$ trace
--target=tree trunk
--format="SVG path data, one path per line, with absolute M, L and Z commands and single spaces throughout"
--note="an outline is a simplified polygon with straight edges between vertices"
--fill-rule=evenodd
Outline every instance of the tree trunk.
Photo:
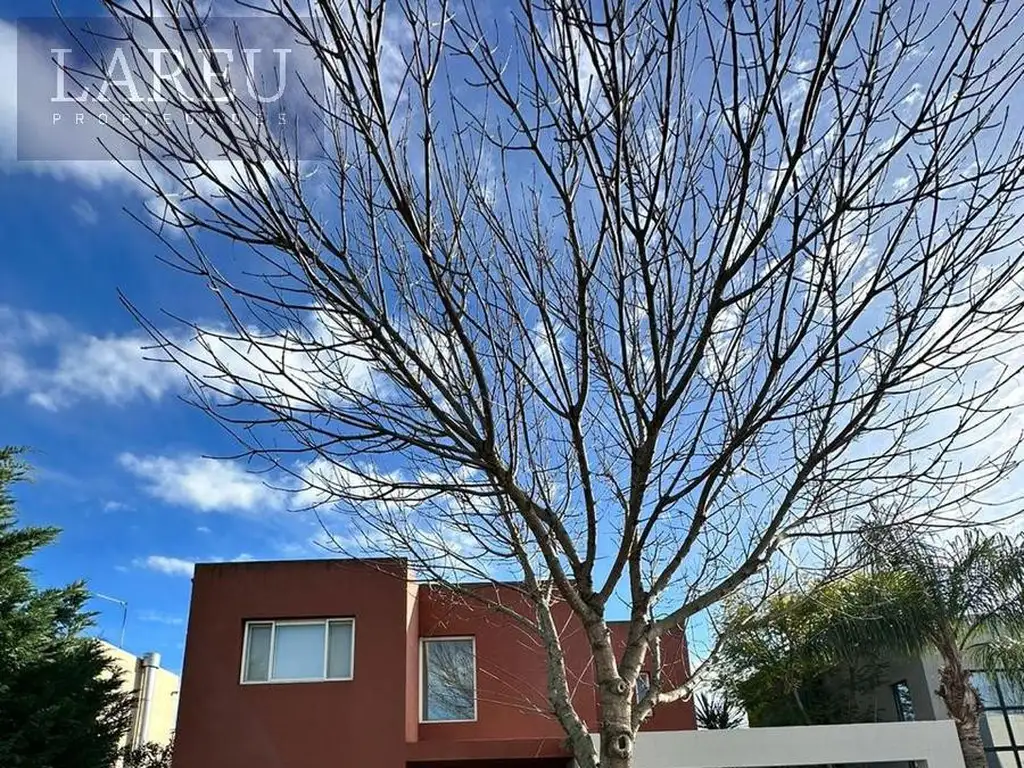
M 632 704 L 631 700 L 632 690 L 623 680 L 617 679 L 600 686 L 600 768 L 633 768 L 634 733 L 631 726 Z
M 600 737 L 599 752 L 597 756 L 599 768 L 633 768 L 634 731 L 632 726 L 633 688 L 621 675 L 612 646 L 610 630 L 602 617 L 585 625 L 591 648 L 598 698 L 600 720 L 599 727 Z M 629 656 L 631 647 L 627 647 L 624 658 Z
M 969 674 L 964 668 L 959 658 L 959 654 L 954 652 L 948 655 L 944 654 L 945 662 L 940 672 L 940 684 L 937 693 L 945 703 L 948 712 L 956 727 L 965 763 L 966 768 L 986 768 L 987 763 L 980 731 L 980 717 L 981 705 L 979 696 L 971 682 Z

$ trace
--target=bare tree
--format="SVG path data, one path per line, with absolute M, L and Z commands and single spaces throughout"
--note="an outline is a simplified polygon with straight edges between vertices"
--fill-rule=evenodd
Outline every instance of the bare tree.
M 948 9 L 915 2 L 723 0 L 698 5 L 674 0 L 522 0 L 512 11 L 440 0 L 270 0 L 238 9 L 275 22 L 301 57 L 298 75 L 308 110 L 282 133 L 268 104 L 212 98 L 232 86 L 222 69 L 199 66 L 214 48 L 200 2 L 107 0 L 138 78 L 153 79 L 152 41 L 183 51 L 182 71 L 159 105 L 110 90 L 111 132 L 125 166 L 153 193 L 152 215 L 139 218 L 165 242 L 168 261 L 198 278 L 224 310 L 220 322 L 170 329 L 146 322 L 165 353 L 189 373 L 197 401 L 241 439 L 247 454 L 288 473 L 302 503 L 345 513 L 324 520 L 342 548 L 408 556 L 419 572 L 457 587 L 462 579 L 514 578 L 531 610 L 507 611 L 539 637 L 548 657 L 550 704 L 583 768 L 631 766 L 635 732 L 656 706 L 688 696 L 693 685 L 664 685 L 658 638 L 709 616 L 726 595 L 768 583 L 768 569 L 836 568 L 860 511 L 885 496 L 884 525 L 962 526 L 1015 462 L 1016 434 L 1007 435 L 1008 387 L 1020 370 L 1022 141 L 1010 111 L 1023 69 L 1019 2 L 968 0 Z M 589 638 L 602 721 L 596 750 L 572 703 L 552 605 L 568 605 Z M 624 650 L 613 651 L 606 617 L 621 600 L 630 623 Z M 113 60 L 99 54 L 76 82 L 107 77 Z M 651 667 L 650 689 L 635 702 L 638 673 Z M 317 137 L 315 157 L 298 149 L 310 132 Z

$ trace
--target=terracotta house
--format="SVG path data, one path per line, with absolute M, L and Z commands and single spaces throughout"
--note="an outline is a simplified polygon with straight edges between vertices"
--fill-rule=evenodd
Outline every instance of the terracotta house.
M 343 768 L 564 768 L 570 764 L 561 729 L 547 706 L 545 657 L 537 639 L 513 619 L 431 585 L 414 582 L 404 560 L 316 560 L 199 565 L 195 571 L 182 678 L 174 759 L 174 768 Z M 585 636 L 565 612 L 562 639 L 577 711 L 595 731 L 599 716 Z M 663 707 L 643 726 L 646 731 L 694 730 L 692 703 L 685 701 Z M 684 680 L 688 662 L 682 634 L 664 639 L 665 677 Z M 480 585 L 509 605 L 518 599 L 514 588 Z

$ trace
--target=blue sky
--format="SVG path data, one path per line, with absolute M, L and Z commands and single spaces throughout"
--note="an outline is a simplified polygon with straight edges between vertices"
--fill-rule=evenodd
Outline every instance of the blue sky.
M 314 542 L 320 530 L 314 518 L 287 510 L 292 501 L 237 463 L 211 461 L 204 456 L 232 454 L 237 444 L 204 414 L 179 400 L 186 391 L 184 378 L 173 366 L 145 361 L 148 340 L 119 301 L 119 291 L 160 327 L 175 328 L 158 313 L 166 308 L 204 328 L 221 317 L 202 283 L 174 272 L 155 258 L 165 248 L 124 210 L 140 212 L 148 194 L 112 164 L 101 162 L 16 162 L 15 18 L 40 11 L 37 3 L 7 0 L 0 8 L 0 232 L 4 233 L 0 276 L 0 442 L 27 446 L 36 481 L 18 491 L 24 523 L 57 525 L 65 530 L 60 542 L 35 559 L 40 580 L 51 585 L 85 577 L 93 590 L 129 603 L 126 647 L 136 653 L 159 650 L 171 668 L 180 668 L 192 564 L 198 561 L 306 557 L 323 553 Z M 31 72 L 43 72 L 39 87 L 52 94 L 47 46 L 41 44 L 36 57 L 18 56 L 18 84 L 32 83 Z M 98 601 L 100 635 L 116 641 L 120 630 L 120 610 Z M 92 0 L 63 0 L 60 7 L 70 17 L 97 12 Z M 851 238 L 855 262 L 872 251 L 868 245 Z M 910 108 L 921 99 L 911 85 L 903 104 Z M 42 130 L 32 133 L 33 145 L 45 141 Z M 775 185 L 775 176 L 767 173 L 764 184 Z M 1004 432 L 1011 441 L 1017 429 Z
M 13 161 L 13 83 L 9 78 L 0 97 L 0 222 L 3 239 L 0 278 L 0 443 L 27 446 L 35 480 L 16 489 L 22 522 L 63 528 L 59 542 L 34 558 L 39 581 L 55 585 L 84 577 L 92 590 L 128 602 L 126 645 L 131 652 L 160 651 L 169 668 L 180 669 L 190 588 L 190 563 L 203 561 L 316 555 L 316 521 L 285 512 L 282 497 L 239 467 L 203 461 L 203 455 L 232 453 L 236 444 L 206 416 L 179 399 L 185 382 L 172 367 L 144 360 L 145 337 L 118 299 L 119 290 L 150 313 L 168 305 L 202 318 L 206 306 L 197 286 L 156 261 L 159 243 L 124 212 L 126 207 L 138 209 L 143 201 L 136 188 L 101 163 L 33 167 Z M 8 0 L 0 13 L 0 58 L 7 73 L 13 56 L 13 22 L 19 15 L 39 13 L 39 4 Z M 99 634 L 117 643 L 122 615 L 116 605 L 97 601 Z M 95 13 L 92 3 L 61 3 L 67 14 Z
M 155 242 L 121 210 L 131 196 L 117 187 L 92 188 L 75 177 L 61 179 L 9 169 L 0 179 L 0 227 L 4 234 L 4 258 L 0 260 L 0 417 L 3 442 L 29 446 L 35 481 L 17 490 L 24 523 L 58 525 L 65 531 L 59 542 L 35 559 L 40 580 L 50 585 L 85 577 L 92 589 L 129 602 L 126 644 L 132 651 L 160 650 L 171 667 L 179 666 L 190 589 L 186 562 L 243 557 L 273 558 L 293 554 L 313 533 L 309 525 L 293 519 L 279 519 L 274 495 L 256 480 L 199 461 L 200 455 L 231 452 L 234 444 L 207 417 L 177 398 L 182 386 L 171 367 L 143 360 L 143 337 L 117 297 L 118 289 L 148 308 L 192 289 L 154 259 Z M 100 604 L 100 633 L 116 641 L 121 616 L 116 606 Z
M 145 360 L 149 341 L 118 297 L 120 292 L 159 326 L 174 330 L 174 324 L 159 318 L 164 308 L 200 325 L 221 317 L 203 285 L 168 268 L 156 258 L 165 248 L 126 211 L 142 214 L 147 193 L 111 163 L 99 161 L 29 163 L 17 161 L 17 91 L 13 77 L 0 85 L 0 228 L 5 249 L 0 268 L 0 442 L 26 446 L 35 481 L 16 490 L 23 523 L 62 527 L 61 540 L 34 559 L 41 583 L 58 584 L 85 578 L 93 591 L 127 602 L 129 607 L 125 646 L 135 653 L 158 650 L 169 668 L 180 670 L 188 608 L 191 567 L 196 562 L 321 556 L 321 527 L 313 516 L 288 510 L 296 503 L 236 462 L 216 462 L 204 457 L 232 455 L 238 444 L 211 419 L 180 399 L 187 391 L 185 377 L 173 366 Z M 0 5 L 0 72 L 18 71 L 17 86 L 34 82 L 51 94 L 53 84 L 48 41 L 32 38 L 34 54 L 30 59 L 16 37 L 16 19 L 40 12 L 39 5 L 18 0 Z M 99 634 L 117 643 L 122 611 L 114 604 L 96 600 Z M 59 4 L 66 17 L 84 17 L 99 11 L 90 0 L 64 0 Z

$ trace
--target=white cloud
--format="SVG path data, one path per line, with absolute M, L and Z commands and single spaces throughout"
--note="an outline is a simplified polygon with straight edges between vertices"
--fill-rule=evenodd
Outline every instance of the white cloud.
M 148 610 L 140 612 L 138 616 L 139 620 L 149 623 L 155 623 L 164 624 L 170 626 L 181 626 L 185 623 L 182 617 L 157 611 L 152 611 Z
M 0 305 L 0 368 L 5 371 L 0 383 L 0 395 L 23 394 L 31 404 L 50 410 L 65 408 L 80 400 L 97 399 L 113 404 L 121 404 L 139 398 L 157 399 L 183 385 L 182 373 L 172 365 L 155 362 L 146 358 L 153 353 L 149 339 L 140 333 L 100 337 L 79 332 L 60 316 L 18 310 Z M 47 364 L 39 363 L 39 359 L 47 359 Z
M 200 533 L 207 534 L 211 533 L 211 529 L 209 527 L 205 526 L 197 526 L 196 531 Z
M 99 218 L 97 211 L 88 201 L 83 198 L 79 198 L 71 207 L 72 211 L 81 224 L 89 226 L 94 225 L 98 222 Z
M 916 105 L 922 101 L 924 97 L 924 91 L 922 83 L 914 82 L 907 96 L 903 99 L 902 103 L 905 105 L 910 106 Z
M 151 555 L 147 557 L 134 559 L 132 564 L 136 567 L 145 569 L 172 576 L 183 576 L 191 578 L 194 571 L 195 563 L 184 559 L 159 555 Z
M 235 332 L 222 332 L 208 326 L 188 337 L 168 331 L 167 338 L 177 349 L 175 363 L 142 332 L 100 336 L 81 332 L 57 315 L 36 313 L 0 305 L 0 368 L 5 372 L 0 382 L 0 395 L 21 394 L 32 404 L 55 412 L 85 400 L 99 400 L 116 406 L 142 399 L 155 401 L 186 388 L 185 366 L 196 378 L 216 383 L 222 396 L 240 395 L 242 383 L 251 397 L 280 405 L 319 405 L 344 396 L 344 390 L 365 391 L 372 386 L 371 369 L 358 350 L 344 343 L 351 336 L 324 312 L 311 310 L 308 320 L 309 327 L 299 332 L 260 333 L 249 330 L 245 339 Z
M 132 561 L 132 565 L 136 568 L 149 570 L 171 576 L 183 576 L 192 577 L 197 562 L 216 563 L 236 563 L 253 561 L 255 559 L 250 553 L 242 553 L 229 559 L 219 556 L 212 556 L 195 560 L 159 555 L 151 555 L 144 558 L 137 558 Z M 167 620 L 166 614 L 159 614 L 155 612 L 145 612 L 139 616 L 142 621 L 154 621 L 164 623 L 181 623 L 181 620 Z
M 181 373 L 171 365 L 154 363 L 146 357 L 151 342 L 140 334 L 130 334 L 125 336 L 110 336 L 102 338 L 88 335 L 81 335 L 60 346 L 57 366 L 51 371 L 40 371 L 35 386 L 29 394 L 29 401 L 51 411 L 70 405 L 78 398 L 91 396 L 117 405 L 140 397 L 156 401 L 170 391 L 179 387 L 182 380 Z
M 745 343 L 744 334 L 745 319 L 742 311 L 737 305 L 731 305 L 717 315 L 712 325 L 712 335 L 709 347 L 709 354 L 703 363 L 706 374 L 713 379 L 736 377 L 741 369 L 753 358 L 754 353 L 751 347 Z
M 902 193 L 909 190 L 914 180 L 913 176 L 908 174 L 897 178 L 893 184 L 893 190 L 897 193 Z
M 284 508 L 286 497 L 283 491 L 268 486 L 259 475 L 250 472 L 240 463 L 192 455 L 183 455 L 174 457 L 156 456 L 137 456 L 131 453 L 122 453 L 118 462 L 130 472 L 145 481 L 147 493 L 165 502 L 193 508 L 205 512 L 247 512 L 278 511 Z

